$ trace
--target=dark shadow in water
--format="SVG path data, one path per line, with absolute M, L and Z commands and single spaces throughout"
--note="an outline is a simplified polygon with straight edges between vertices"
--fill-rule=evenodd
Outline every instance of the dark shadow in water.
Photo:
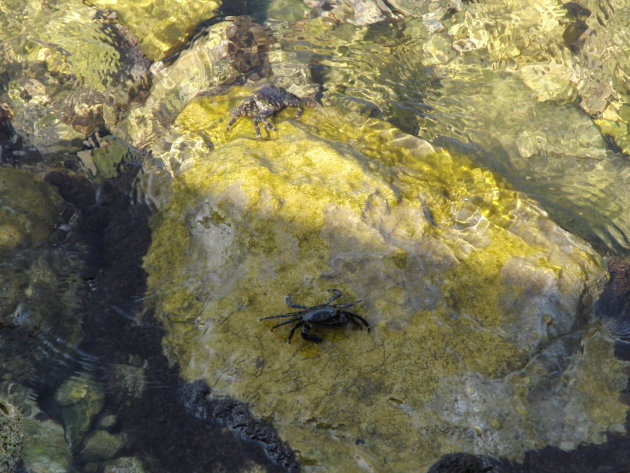
M 202 382 L 186 383 L 179 376 L 177 366 L 170 366 L 162 351 L 161 341 L 163 330 L 150 313 L 143 315 L 141 323 L 136 322 L 146 288 L 146 275 L 141 262 L 152 240 L 149 225 L 150 209 L 134 198 L 134 181 L 140 170 L 140 163 L 130 163 L 117 178 L 105 181 L 96 191 L 87 179 L 61 171 L 50 172 L 45 179 L 58 188 L 65 201 L 80 210 L 79 234 L 88 248 L 87 268 L 83 277 L 87 284 L 82 301 L 85 314 L 82 340 L 77 353 L 86 353 L 87 363 L 80 363 L 77 355 L 73 363 L 51 370 L 49 364 L 43 366 L 31 386 L 37 393 L 40 406 L 52 418 L 61 422 L 61 414 L 54 397 L 59 386 L 73 374 L 88 371 L 105 390 L 104 405 L 94 424 L 107 415 L 115 415 L 117 420 L 110 433 L 124 433 L 126 440 L 124 450 L 116 456 L 133 456 L 143 461 L 146 471 L 167 473 L 213 471 L 241 471 L 246 465 L 259 464 L 269 473 L 300 472 L 300 467 L 290 447 L 282 441 L 269 423 L 253 417 L 246 404 L 232 399 L 210 400 L 210 389 Z M 73 445 L 74 468 L 78 471 L 87 471 L 79 453 L 84 445 Z M 120 367 L 138 374 L 137 383 L 120 382 Z
M 243 16 L 245 15 L 250 16 L 257 22 L 262 24 L 268 19 L 267 12 L 269 0 L 229 0 L 231 1 L 224 2 L 219 9 L 219 14 L 226 16 Z
M 527 452 L 522 463 L 513 462 L 505 459 L 459 453 L 445 455 L 441 458 L 429 469 L 427 473 L 626 473 L 630 471 L 630 438 L 626 436 L 611 436 L 607 442 L 599 445 L 585 445 L 570 451 L 565 451 L 555 447 L 546 447 L 542 449 Z M 630 426 L 630 422 L 626 421 L 626 430 Z

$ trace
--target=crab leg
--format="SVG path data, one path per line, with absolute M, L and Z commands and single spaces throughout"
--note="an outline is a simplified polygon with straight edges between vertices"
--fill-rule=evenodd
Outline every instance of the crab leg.
M 337 289 L 328 289 L 327 292 L 332 293 L 334 293 L 332 297 L 326 302 L 326 305 L 328 305 L 332 303 L 334 301 L 339 298 L 343 295 L 343 292 Z
M 301 313 L 303 311 L 299 311 L 297 312 L 288 313 L 282 314 L 269 316 L 261 317 L 257 320 L 261 320 L 277 318 L 290 317 L 295 316 Z
M 354 320 L 354 318 L 356 318 L 360 320 L 369 330 L 370 326 L 366 319 L 356 314 L 344 311 L 344 314 L 351 320 L 356 323 Z
M 292 337 L 294 333 L 297 328 L 305 325 L 306 324 L 302 321 L 300 321 L 293 327 L 292 328 L 287 339 L 287 343 L 290 343 Z
M 254 125 L 256 133 L 257 138 L 260 139 L 262 138 L 261 133 L 259 126 L 259 122 L 257 118 L 255 118 L 254 121 Z
M 226 127 L 226 131 L 229 131 L 231 127 L 240 117 L 241 116 L 234 116 L 228 123 Z
M 300 317 L 296 317 L 296 318 L 286 321 L 279 323 L 273 326 L 270 330 L 274 330 L 278 327 L 298 321 L 302 321 Z
M 352 317 L 347 317 L 350 322 L 351 322 L 360 329 L 362 330 L 363 328 L 363 326 L 357 321 Z
M 285 303 L 289 306 L 293 308 L 309 309 L 305 306 L 300 304 L 296 304 L 292 302 L 292 299 L 290 294 L 288 294 L 285 299 Z
M 353 306 L 362 302 L 362 300 L 358 300 L 353 302 L 344 304 L 334 305 L 334 307 L 340 309 L 347 308 Z
M 302 326 L 301 334 L 303 339 L 316 343 L 320 343 L 322 340 L 322 338 L 316 335 L 310 333 L 311 326 L 305 323 L 304 324 L 303 328 Z

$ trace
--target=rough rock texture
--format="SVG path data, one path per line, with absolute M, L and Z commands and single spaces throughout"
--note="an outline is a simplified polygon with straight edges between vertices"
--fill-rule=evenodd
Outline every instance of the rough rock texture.
M 3 394 L 0 400 L 0 443 L 0 472 L 5 473 L 23 472 L 34 473 L 59 473 L 68 471 L 70 460 L 70 451 L 64 439 L 63 427 L 48 418 L 37 405 L 35 393 L 21 384 L 11 381 L 0 381 L 0 390 Z M 7 455 L 13 455 L 14 462 L 6 463 Z
M 59 354 L 70 352 L 77 341 L 81 330 L 76 302 L 76 294 L 81 284 L 80 272 L 82 267 L 79 256 L 80 250 L 70 242 L 67 246 L 62 241 L 72 226 L 62 224 L 61 214 L 66 210 L 56 189 L 27 171 L 1 166 L 0 171 L 0 334 L 1 339 L 0 352 L 3 360 L 0 381 L 10 379 L 17 382 L 32 379 L 38 369 L 46 370 L 43 366 L 49 362 L 51 353 Z
M 291 443 L 306 471 L 411 471 L 426 468 L 443 453 L 457 450 L 518 458 L 525 450 L 549 443 L 564 447 L 605 439 L 601 431 L 622 429 L 626 407 L 617 400 L 625 381 L 623 362 L 612 359 L 613 344 L 607 335 L 589 326 L 593 297 L 600 289 L 606 274 L 593 250 L 552 223 L 545 214 L 490 173 L 381 122 L 325 109 L 307 110 L 299 120 L 284 112 L 272 118 L 277 129 L 267 140 L 255 141 L 252 122 L 244 118 L 227 134 L 228 110 L 252 91 L 235 89 L 233 94 L 199 98 L 186 107 L 170 131 L 184 143 L 159 156 L 144 184 L 146 196 L 160 210 L 153 221 L 154 237 L 145 261 L 152 301 L 168 332 L 164 342 L 167 353 L 188 379 L 204 378 L 216 396 L 229 395 L 248 402 L 253 413 L 273 421 L 281 436 Z M 257 317 L 291 311 L 282 302 L 287 291 L 306 306 L 321 303 L 332 286 L 347 293 L 340 302 L 364 299 L 355 310 L 375 326 L 371 333 L 351 329 L 319 330 L 325 341 L 320 346 L 295 338 L 292 345 L 285 344 L 289 326 L 268 333 L 271 323 L 257 322 Z M 171 181 L 166 169 L 176 172 Z
M 0 398 L 0 473 L 12 473 L 16 465 L 21 458 L 22 446 L 24 435 L 22 423 L 22 417 L 19 409 L 7 400 Z
M 104 468 L 104 473 L 144 473 L 145 471 L 143 467 L 141 462 L 137 459 L 133 457 L 121 457 L 117 459 L 110 462 L 105 463 Z

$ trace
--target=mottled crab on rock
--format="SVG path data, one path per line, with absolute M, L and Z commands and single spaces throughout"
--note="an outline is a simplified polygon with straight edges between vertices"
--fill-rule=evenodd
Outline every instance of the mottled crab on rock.
M 275 86 L 265 86 L 255 91 L 252 96 L 247 98 L 238 106 L 231 111 L 232 118 L 227 125 L 228 132 L 232 125 L 242 116 L 246 116 L 253 119 L 257 138 L 261 139 L 261 135 L 259 124 L 260 122 L 269 130 L 275 130 L 275 128 L 268 118 L 287 107 L 298 108 L 295 118 L 299 118 L 303 112 L 302 100 L 300 98 L 281 87 Z

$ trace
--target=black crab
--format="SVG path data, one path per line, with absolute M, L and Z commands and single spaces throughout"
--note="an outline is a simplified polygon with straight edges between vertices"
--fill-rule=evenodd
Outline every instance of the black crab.
M 301 335 L 305 340 L 317 343 L 321 342 L 322 338 L 316 335 L 309 333 L 313 325 L 317 325 L 327 327 L 339 327 L 344 326 L 350 321 L 361 329 L 363 328 L 358 321 L 362 322 L 369 331 L 370 327 L 369 323 L 363 317 L 348 311 L 342 310 L 362 302 L 359 300 L 344 304 L 331 304 L 343 295 L 342 291 L 335 289 L 328 289 L 328 292 L 333 293 L 332 297 L 324 304 L 309 307 L 302 305 L 293 303 L 290 294 L 286 296 L 285 301 L 287 305 L 293 308 L 304 309 L 300 311 L 258 318 L 261 320 L 279 318 L 290 318 L 290 320 L 281 322 L 273 326 L 271 330 L 287 324 L 295 323 L 290 332 L 287 341 L 290 343 L 292 336 L 297 328 L 302 327 L 301 331 Z

